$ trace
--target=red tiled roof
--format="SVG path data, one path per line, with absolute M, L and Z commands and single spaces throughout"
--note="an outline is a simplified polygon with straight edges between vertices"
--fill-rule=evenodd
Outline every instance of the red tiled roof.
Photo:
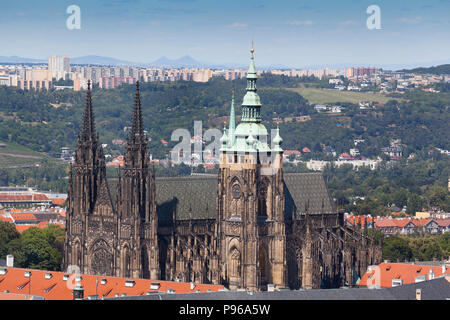
M 393 220 L 397 227 L 403 228 L 407 226 L 410 222 L 411 223 L 415 226 L 417 226 L 409 219 L 395 219 Z
M 284 153 L 286 155 L 293 155 L 291 154 L 300 155 L 301 153 L 301 152 L 297 150 L 285 150 Z
M 446 218 L 448 219 L 433 219 L 439 226 L 444 227 L 450 227 L 450 218 Z
M 4 194 L 0 194 L 0 202 L 25 202 L 23 201 L 29 202 L 33 201 L 37 202 L 44 201 L 49 201 L 49 200 L 47 196 L 43 194 L 25 195 L 16 195 Z
M 21 233 L 29 229 L 34 227 L 37 228 L 40 226 L 37 224 L 30 225 L 32 224 L 29 225 L 16 225 L 16 230 L 20 233 Z
M 412 223 L 417 227 L 424 226 L 426 226 L 429 222 L 433 221 L 437 223 L 439 226 L 444 227 L 448 227 L 450 224 L 450 218 L 444 219 L 436 219 L 432 218 L 422 219 L 406 218 L 400 219 L 390 218 L 392 219 L 386 218 L 377 218 L 376 221 L 376 226 L 379 227 L 395 227 L 404 228 L 407 224 Z
M 61 198 L 57 198 L 51 199 L 53 198 L 49 199 L 52 201 L 53 205 L 59 206 L 63 206 L 65 204 L 66 200 L 66 199 Z
M 3 216 L 0 216 L 0 221 L 13 223 L 14 222 L 12 218 Z
M 306 147 L 302 149 L 302 152 L 305 153 L 311 153 L 311 150 L 307 147 Z
M 36 221 L 37 219 L 35 215 L 31 213 L 12 213 L 11 215 L 15 222 L 22 221 Z
M 376 225 L 378 228 L 385 227 L 397 227 L 397 224 L 396 224 L 394 219 L 377 219 L 376 221 Z
M 32 297 L 24 294 L 20 294 L 10 293 L 0 292 L 0 300 L 30 300 L 31 298 Z
M 359 286 L 378 285 L 381 287 L 392 287 L 392 279 L 403 279 L 403 285 L 415 283 L 416 277 L 426 275 L 429 281 L 429 271 L 433 269 L 434 277 L 438 277 L 450 274 L 450 266 L 445 266 L 445 272 L 443 275 L 441 266 L 431 266 L 407 264 L 395 263 L 381 263 L 380 265 L 376 266 L 370 271 L 366 272 L 361 279 Z
M 120 297 L 123 293 L 129 296 L 133 296 L 144 295 L 148 292 L 166 292 L 170 289 L 175 290 L 175 293 L 194 293 L 198 290 L 201 292 L 207 292 L 207 290 L 216 291 L 225 288 L 221 285 L 196 284 L 192 290 L 190 283 L 141 279 L 132 279 L 113 277 L 99 276 L 97 285 L 97 276 L 93 275 L 81 275 L 81 284 L 84 289 L 84 294 L 85 298 L 91 295 L 97 295 L 100 297 L 114 297 L 117 293 Z M 12 293 L 29 294 L 43 297 L 48 300 L 70 300 L 73 298 L 71 289 L 67 286 L 75 283 L 75 278 L 73 274 L 67 282 L 62 277 L 68 273 L 37 270 L 9 268 L 5 268 L 7 271 L 5 275 L 0 275 L 0 291 L 7 290 Z M 31 271 L 31 278 L 27 278 L 25 276 L 25 271 Z M 151 284 L 158 284 L 159 289 L 151 289 Z M 125 285 L 127 280 L 135 282 L 130 286 Z M 46 279 L 45 274 L 51 275 L 50 279 Z M 106 283 L 102 285 L 102 279 L 106 279 Z M 31 288 L 28 287 L 31 279 Z
M 372 222 L 373 217 L 357 216 L 352 216 L 345 219 L 353 225 L 359 224 L 362 226 L 364 226 L 366 221 L 371 224 Z

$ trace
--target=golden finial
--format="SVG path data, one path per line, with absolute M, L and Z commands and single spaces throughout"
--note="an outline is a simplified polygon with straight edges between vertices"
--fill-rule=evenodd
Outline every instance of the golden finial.
M 253 54 L 255 50 L 254 49 L 254 40 L 252 40 L 252 46 L 251 53 Z

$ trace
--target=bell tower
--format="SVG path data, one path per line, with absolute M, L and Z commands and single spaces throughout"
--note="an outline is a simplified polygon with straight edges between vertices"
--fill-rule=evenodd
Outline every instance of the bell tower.
M 119 237 L 117 269 L 117 273 L 124 277 L 159 279 L 159 271 L 157 231 L 157 220 L 155 196 L 155 176 L 150 171 L 147 137 L 144 131 L 142 113 L 139 82 L 137 82 L 134 106 L 132 117 L 132 125 L 128 137 L 124 169 L 119 174 L 117 205 L 119 213 Z
M 222 144 L 218 177 L 217 219 L 222 280 L 231 289 L 244 288 L 250 290 L 263 289 L 267 284 L 272 283 L 279 287 L 284 287 L 285 252 L 284 207 L 281 139 L 278 128 L 272 140 L 272 148 L 268 143 L 268 131 L 261 122 L 261 104 L 256 85 L 257 75 L 254 60 L 254 50 L 252 47 L 250 65 L 247 76 L 247 86 L 242 105 L 242 117 L 238 126 L 235 125 L 234 93 L 232 98 L 229 127 L 225 129 L 221 140 Z
M 63 269 L 65 269 L 70 265 L 75 265 L 79 267 L 82 273 L 112 275 L 114 274 L 114 246 L 115 240 L 114 233 L 117 223 L 117 216 L 112 202 L 106 177 L 106 168 L 103 148 L 96 133 L 91 93 L 91 85 L 89 81 L 84 113 L 82 130 L 78 138 L 78 146 L 73 166 L 71 166 L 69 176 L 67 217 Z

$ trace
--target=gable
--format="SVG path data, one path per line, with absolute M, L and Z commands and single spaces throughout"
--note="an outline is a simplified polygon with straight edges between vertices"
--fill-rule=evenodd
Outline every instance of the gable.
M 104 215 L 109 216 L 114 214 L 114 208 L 113 206 L 108 184 L 106 178 L 102 179 L 101 180 L 100 185 L 98 189 L 97 197 L 95 202 L 93 214 L 98 215 Z

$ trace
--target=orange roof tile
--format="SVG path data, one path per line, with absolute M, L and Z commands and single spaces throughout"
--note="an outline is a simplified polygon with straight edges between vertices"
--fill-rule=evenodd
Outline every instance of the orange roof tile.
M 24 294 L 20 294 L 10 293 L 0 292 L 0 300 L 30 300 L 31 298 L 32 297 Z
M 35 215 L 31 213 L 12 213 L 11 215 L 15 222 L 16 221 L 36 221 L 37 219 Z
M 0 216 L 0 221 L 13 223 L 14 222 L 12 218 L 3 216 Z
M 66 200 L 67 199 L 59 198 L 51 198 L 50 200 L 52 201 L 53 205 L 62 206 L 65 204 Z
M 16 195 L 4 194 L 0 194 L 0 202 L 25 202 L 23 201 L 29 202 L 33 201 L 37 202 L 44 201 L 49 201 L 49 200 L 47 196 L 43 194 L 25 195 Z
M 225 288 L 221 285 L 197 284 L 192 288 L 190 283 L 142 279 L 131 279 L 114 277 L 87 275 L 81 275 L 81 284 L 84 289 L 85 298 L 91 295 L 97 295 L 100 297 L 112 297 L 124 294 L 131 296 L 144 295 L 148 292 L 166 292 L 170 289 L 175 290 L 175 293 L 194 293 L 198 290 L 201 292 L 207 292 L 207 290 L 216 291 Z M 48 300 L 72 300 L 72 289 L 68 288 L 75 283 L 75 276 L 67 273 L 37 270 L 10 268 L 5 268 L 6 274 L 0 276 L 0 291 L 7 290 L 12 293 L 29 294 L 37 296 L 41 296 Z M 31 277 L 26 279 L 25 275 L 25 271 L 31 271 Z M 71 276 L 68 281 L 64 280 L 63 275 Z M 150 284 L 156 284 L 155 288 Z M 29 286 L 31 279 L 31 289 Z M 128 286 L 126 281 L 130 281 Z
M 29 229 L 34 227 L 37 228 L 40 226 L 37 224 L 33 224 L 35 225 L 16 225 L 16 230 L 20 233 L 21 233 Z
M 297 150 L 285 150 L 284 153 L 284 155 L 293 155 L 291 154 L 300 155 L 301 153 L 301 152 Z
M 434 277 L 439 277 L 450 274 L 450 266 L 445 266 L 445 273 L 442 273 L 442 266 L 431 266 L 407 264 L 395 263 L 381 263 L 380 265 L 376 266 L 370 271 L 366 272 L 361 279 L 359 286 L 378 285 L 381 287 L 392 287 L 392 279 L 399 279 L 403 280 L 403 285 L 415 283 L 416 277 L 426 275 L 428 280 L 429 271 L 433 269 Z

